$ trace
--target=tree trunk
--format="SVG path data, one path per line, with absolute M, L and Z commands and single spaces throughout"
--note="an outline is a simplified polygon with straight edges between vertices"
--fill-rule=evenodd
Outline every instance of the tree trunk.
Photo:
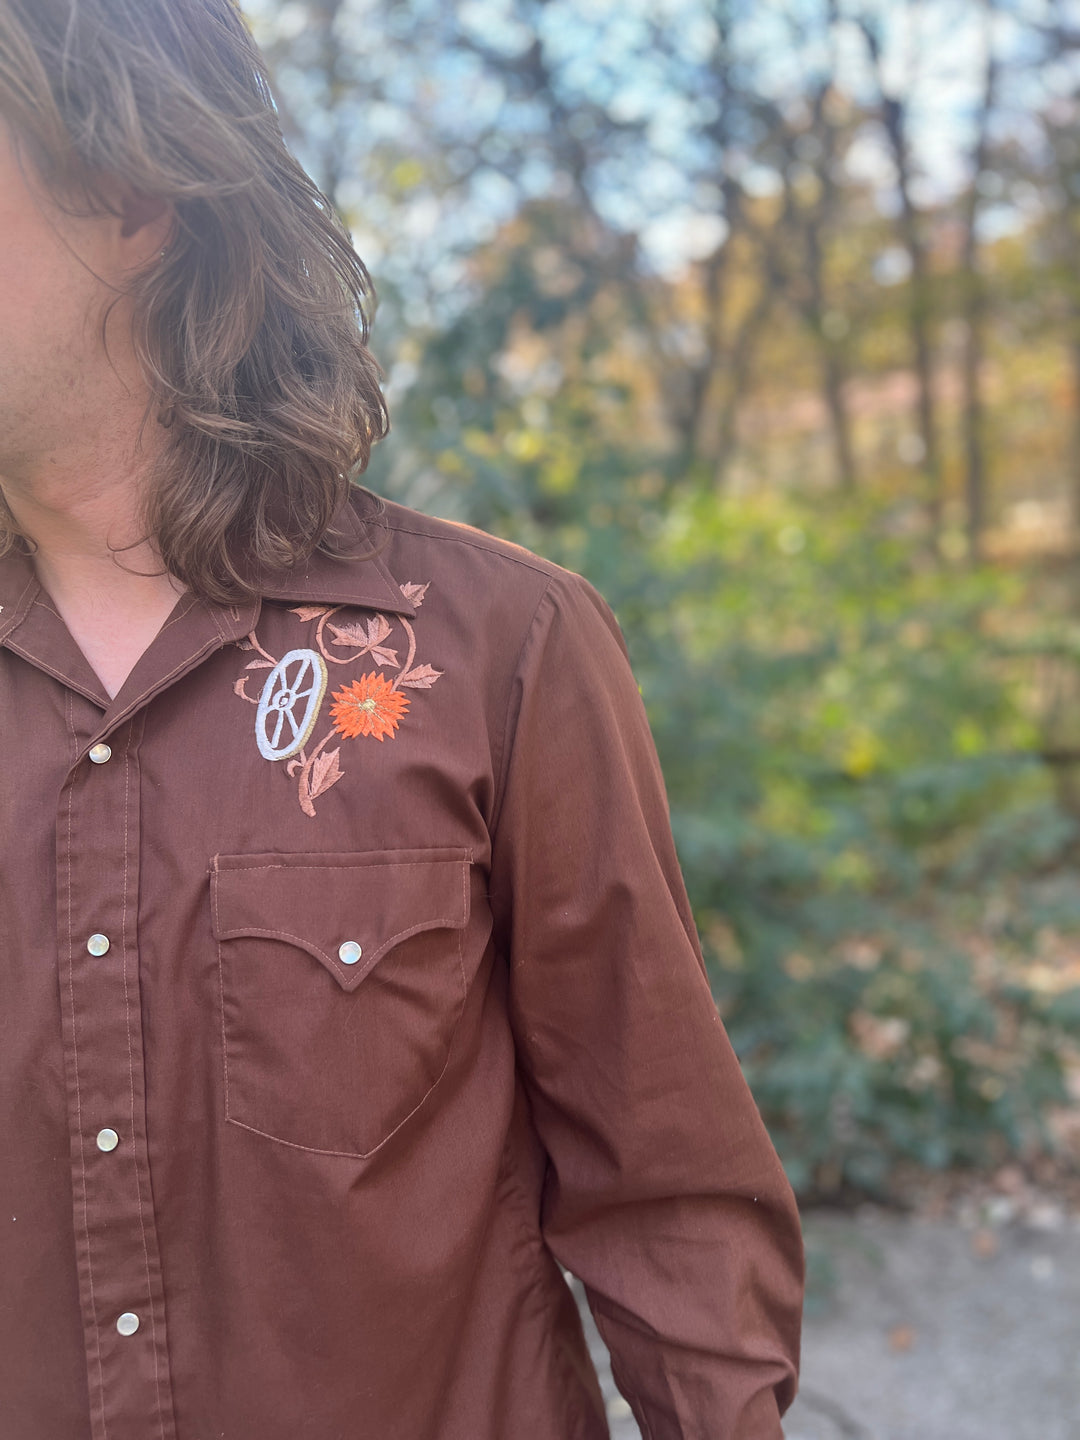
M 828 417 L 839 485 L 845 493 L 853 493 L 858 486 L 846 392 L 847 366 L 840 339 L 828 333 L 829 298 L 826 265 L 826 248 L 838 210 L 833 170 L 836 156 L 836 134 L 826 112 L 831 83 L 827 80 L 814 91 L 812 111 L 814 132 L 821 138 L 822 150 L 819 171 L 820 194 L 817 201 L 802 211 L 801 224 L 805 262 L 806 298 L 801 308 L 818 347 L 822 390 Z M 788 209 L 793 219 L 800 216 L 800 208 L 789 184 L 788 191 Z
M 827 341 L 823 341 L 824 350 L 822 359 L 823 377 L 823 388 L 829 413 L 837 470 L 841 486 L 845 493 L 854 493 L 857 487 L 857 477 L 851 435 L 850 418 L 846 401 L 844 368 L 835 350 Z
M 899 234 L 910 268 L 908 320 L 917 393 L 915 418 L 923 451 L 922 467 L 925 478 L 925 504 L 932 533 L 940 532 L 944 502 L 944 482 L 941 464 L 936 409 L 934 351 L 931 324 L 933 306 L 927 254 L 922 229 L 922 218 L 913 198 L 907 109 L 903 99 L 886 94 L 882 69 L 881 40 L 871 21 L 863 19 L 859 23 L 877 81 L 881 119 L 896 173 L 897 194 L 900 202 Z
M 900 224 L 901 238 L 910 266 L 910 288 L 909 323 L 917 388 L 916 420 L 923 449 L 923 467 L 927 482 L 926 504 L 932 528 L 936 533 L 941 527 L 944 499 L 937 426 L 933 347 L 930 321 L 933 305 L 929 279 L 929 269 L 920 215 L 912 196 L 912 179 L 905 110 L 901 102 L 886 97 L 884 101 L 885 126 L 897 174 L 897 185 L 901 208 Z
M 980 557 L 987 516 L 987 472 L 985 451 L 984 418 L 981 383 L 985 348 L 986 290 L 979 268 L 978 224 L 979 212 L 979 183 L 987 165 L 990 139 L 989 126 L 995 100 L 997 73 L 990 29 L 991 0 L 984 0 L 984 32 L 986 52 L 982 94 L 977 120 L 976 141 L 972 155 L 971 180 L 964 208 L 964 239 L 960 271 L 965 329 L 962 370 L 965 471 L 965 492 L 969 554 L 974 561 Z

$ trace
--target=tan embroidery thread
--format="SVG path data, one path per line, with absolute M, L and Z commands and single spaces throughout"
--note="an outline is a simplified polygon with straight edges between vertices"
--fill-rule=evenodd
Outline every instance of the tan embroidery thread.
M 284 760 L 287 774 L 297 780 L 300 809 L 314 819 L 315 801 L 341 779 L 340 748 L 326 749 L 336 737 L 394 739 L 401 722 L 406 719 L 412 698 L 403 691 L 430 689 L 443 672 L 427 664 L 416 665 L 416 638 L 412 624 L 402 615 L 390 620 L 382 612 L 356 623 L 331 623 L 347 607 L 299 606 L 290 611 L 306 624 L 316 623 L 311 646 L 292 649 L 279 660 L 264 649 L 254 631 L 237 644 L 241 650 L 257 652 L 245 670 L 270 672 L 257 699 L 246 693 L 247 673 L 234 683 L 234 694 L 256 707 L 255 736 L 260 755 L 274 763 Z M 318 722 L 333 665 L 349 666 L 366 657 L 378 667 L 332 691 L 330 713 L 332 728 L 310 751 L 307 747 Z M 430 583 L 409 582 L 400 586 L 404 597 L 419 608 Z M 407 648 L 404 664 L 398 661 L 399 647 L 385 643 L 393 639 L 394 623 L 401 625 Z M 385 671 L 397 671 L 388 679 Z

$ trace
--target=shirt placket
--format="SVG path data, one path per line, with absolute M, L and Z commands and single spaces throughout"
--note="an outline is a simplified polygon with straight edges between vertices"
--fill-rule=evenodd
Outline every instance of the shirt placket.
M 144 1040 L 139 978 L 139 752 L 145 709 L 109 732 L 91 734 L 61 789 L 57 818 L 57 885 L 60 994 L 70 1132 L 75 1234 L 88 1375 L 93 1440 L 172 1440 L 176 1433 L 171 1400 L 163 1286 L 152 1200 L 145 1114 Z

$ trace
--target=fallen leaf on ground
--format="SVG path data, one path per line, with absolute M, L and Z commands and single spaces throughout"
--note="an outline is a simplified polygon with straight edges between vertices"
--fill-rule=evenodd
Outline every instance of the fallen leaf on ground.
M 995 1231 L 982 1226 L 973 1233 L 971 1243 L 973 1253 L 979 1258 L 988 1259 L 996 1255 L 999 1248 L 999 1240 Z

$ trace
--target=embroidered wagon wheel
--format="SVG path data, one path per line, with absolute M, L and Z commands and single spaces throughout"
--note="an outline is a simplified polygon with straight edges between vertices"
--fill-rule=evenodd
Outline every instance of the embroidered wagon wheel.
M 307 742 L 316 722 L 327 684 L 327 668 L 321 656 L 311 649 L 296 649 L 286 654 L 267 677 L 258 705 L 255 726 L 258 748 L 263 757 L 272 761 L 286 759 L 298 753 Z

